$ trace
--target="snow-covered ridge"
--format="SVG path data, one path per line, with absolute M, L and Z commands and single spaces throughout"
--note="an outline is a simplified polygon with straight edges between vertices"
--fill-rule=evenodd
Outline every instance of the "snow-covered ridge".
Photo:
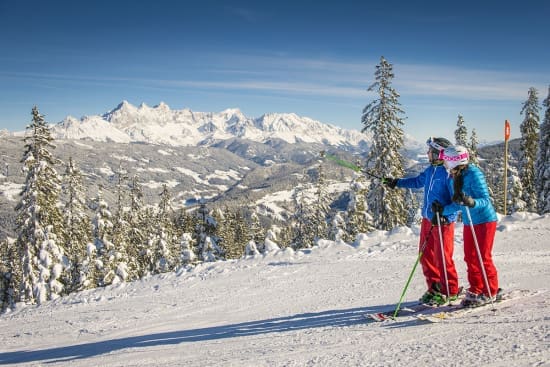
M 178 146 L 195 146 L 237 137 L 259 142 L 263 142 L 273 139 L 281 139 L 290 143 L 304 142 L 325 144 L 337 146 L 357 146 L 370 143 L 370 137 L 355 130 L 347 130 L 291 113 L 273 113 L 265 114 L 258 118 L 247 117 L 238 109 L 227 109 L 218 113 L 208 112 L 194 112 L 189 109 L 173 110 L 163 102 L 152 108 L 143 103 L 137 107 L 124 100 L 114 109 L 102 115 L 86 116 L 79 120 L 68 115 L 63 121 L 53 126 L 54 137 L 58 139 L 109 141 L 122 143 L 137 142 Z

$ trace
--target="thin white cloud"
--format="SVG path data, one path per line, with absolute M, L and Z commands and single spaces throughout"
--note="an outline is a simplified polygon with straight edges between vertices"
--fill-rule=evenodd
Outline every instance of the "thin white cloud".
M 370 95 L 366 90 L 373 83 L 375 67 L 378 61 L 370 60 L 366 63 L 289 57 L 285 55 L 265 55 L 261 56 L 233 54 L 229 55 L 218 55 L 210 60 L 219 60 L 212 64 L 203 66 L 204 70 L 197 70 L 197 78 L 178 78 L 168 79 L 158 78 L 86 76 L 40 73 L 0 72 L 0 78 L 21 79 L 40 79 L 44 82 L 93 84 L 100 83 L 138 84 L 143 87 L 220 89 L 242 91 L 260 91 L 270 94 L 282 95 L 286 94 L 357 99 L 362 99 Z M 408 98 L 433 96 L 469 100 L 515 101 L 525 99 L 529 88 L 533 86 L 545 94 L 548 81 L 542 73 L 524 73 L 427 65 L 394 64 L 395 77 L 393 83 L 397 91 Z

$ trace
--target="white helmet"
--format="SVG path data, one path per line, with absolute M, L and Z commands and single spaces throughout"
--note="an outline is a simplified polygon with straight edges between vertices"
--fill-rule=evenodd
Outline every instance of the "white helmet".
M 458 146 L 451 146 L 444 149 L 441 153 L 439 158 L 445 161 L 445 166 L 449 169 L 453 169 L 459 165 L 463 165 L 468 164 L 469 160 L 469 155 L 468 151 L 466 147 L 457 145 Z

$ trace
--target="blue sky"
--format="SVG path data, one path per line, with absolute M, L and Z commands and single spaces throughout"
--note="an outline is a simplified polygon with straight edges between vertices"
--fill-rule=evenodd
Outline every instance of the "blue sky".
M 373 83 L 375 67 L 383 56 L 394 65 L 394 87 L 401 95 L 400 102 L 406 118 L 404 130 L 421 141 L 430 135 L 453 136 L 458 114 L 463 115 L 469 131 L 475 127 L 479 140 L 502 140 L 504 119 L 512 123 L 512 138 L 519 137 L 520 112 L 530 86 L 538 89 L 540 102 L 547 97 L 550 80 L 550 48 L 548 42 L 549 1 L 502 2 L 498 1 L 404 1 L 382 2 L 347 0 L 321 2 L 300 0 L 257 1 L 173 0 L 138 1 L 122 0 L 68 1 L 0 0 L 0 129 L 22 131 L 29 122 L 32 106 L 36 104 L 49 122 L 56 123 L 68 115 L 79 117 L 107 112 L 123 100 L 138 105 L 143 102 L 152 106 L 164 101 L 173 109 L 216 112 L 229 108 L 238 108 L 250 118 L 271 112 L 291 112 L 345 128 L 361 130 L 361 110 L 377 96 L 366 90 Z

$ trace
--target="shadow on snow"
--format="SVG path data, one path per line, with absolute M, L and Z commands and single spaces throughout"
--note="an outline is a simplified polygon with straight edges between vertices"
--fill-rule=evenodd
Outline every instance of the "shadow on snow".
M 365 313 L 381 312 L 390 310 L 396 305 L 387 305 L 383 306 L 364 307 L 341 310 L 332 310 L 314 313 L 306 313 L 283 317 L 228 325 L 217 326 L 195 329 L 167 332 L 121 338 L 33 351 L 29 350 L 0 353 L 0 364 L 35 362 L 59 362 L 93 357 L 129 348 L 142 348 L 175 344 L 231 338 L 307 329 L 331 327 L 345 327 L 368 322 L 365 318 Z

